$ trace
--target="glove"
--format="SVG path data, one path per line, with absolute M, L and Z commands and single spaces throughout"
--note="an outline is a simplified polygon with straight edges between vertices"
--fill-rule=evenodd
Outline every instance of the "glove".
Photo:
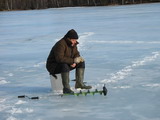
M 81 57 L 77 57 L 75 58 L 74 59 L 74 63 L 79 64 L 77 63 L 84 62 L 84 59 Z

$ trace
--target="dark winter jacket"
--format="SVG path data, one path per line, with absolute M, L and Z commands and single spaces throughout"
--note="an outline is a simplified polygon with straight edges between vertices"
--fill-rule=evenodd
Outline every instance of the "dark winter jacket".
M 48 71 L 51 75 L 54 75 L 55 73 L 55 69 L 59 62 L 60 63 L 65 63 L 71 65 L 74 63 L 74 58 L 80 56 L 79 51 L 77 49 L 77 45 L 73 47 L 71 46 L 71 42 L 66 38 L 65 37 L 63 38 L 56 43 L 51 50 L 49 55 L 47 59 L 46 67 Z M 78 42 L 77 43 L 78 45 Z

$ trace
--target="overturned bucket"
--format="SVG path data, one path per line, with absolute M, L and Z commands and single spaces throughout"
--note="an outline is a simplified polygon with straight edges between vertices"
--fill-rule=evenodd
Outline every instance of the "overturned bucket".
M 63 88 L 62 81 L 61 74 L 56 74 L 57 78 L 53 77 L 55 76 L 50 75 L 50 79 L 52 91 L 55 93 L 53 94 L 59 94 L 63 93 Z

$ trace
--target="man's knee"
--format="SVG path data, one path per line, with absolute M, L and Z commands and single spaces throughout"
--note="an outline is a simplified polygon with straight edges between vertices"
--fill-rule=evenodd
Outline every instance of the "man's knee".
M 68 64 L 60 64 L 61 68 L 61 72 L 69 72 L 70 70 L 70 68 Z
M 60 68 L 60 72 L 68 72 L 76 68 L 72 68 L 67 64 L 59 64 L 61 69 Z M 85 62 L 81 62 L 77 64 L 76 67 L 77 68 L 85 68 Z
M 78 63 L 76 68 L 85 68 L 85 62 L 81 62 L 79 63 Z

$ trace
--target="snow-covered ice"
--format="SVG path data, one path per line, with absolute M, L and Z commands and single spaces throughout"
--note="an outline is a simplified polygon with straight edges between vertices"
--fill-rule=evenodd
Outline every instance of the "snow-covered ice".
M 3 120 L 60 120 L 79 120 L 83 119 L 100 120 L 160 120 L 160 110 L 160 38 L 160 3 L 155 3 L 153 4 L 127 5 L 123 6 L 86 7 L 62 8 L 54 8 L 42 10 L 10 11 L 6 11 L 0 12 L 0 119 Z M 85 96 L 65 96 L 63 97 L 52 95 L 49 75 L 45 68 L 46 60 L 50 50 L 56 41 L 63 37 L 68 30 L 74 28 L 80 35 L 78 47 L 86 62 L 85 81 L 89 84 L 93 85 L 93 88 L 101 89 L 104 83 L 109 91 L 107 96 L 96 95 L 94 96 L 89 95 Z M 30 97 L 39 96 L 40 100 L 34 100 L 26 98 L 17 99 L 18 95 L 26 95 Z M 70 77 L 74 80 L 74 71 L 72 71 Z M 74 87 L 74 83 L 72 80 L 70 83 L 72 87 Z

